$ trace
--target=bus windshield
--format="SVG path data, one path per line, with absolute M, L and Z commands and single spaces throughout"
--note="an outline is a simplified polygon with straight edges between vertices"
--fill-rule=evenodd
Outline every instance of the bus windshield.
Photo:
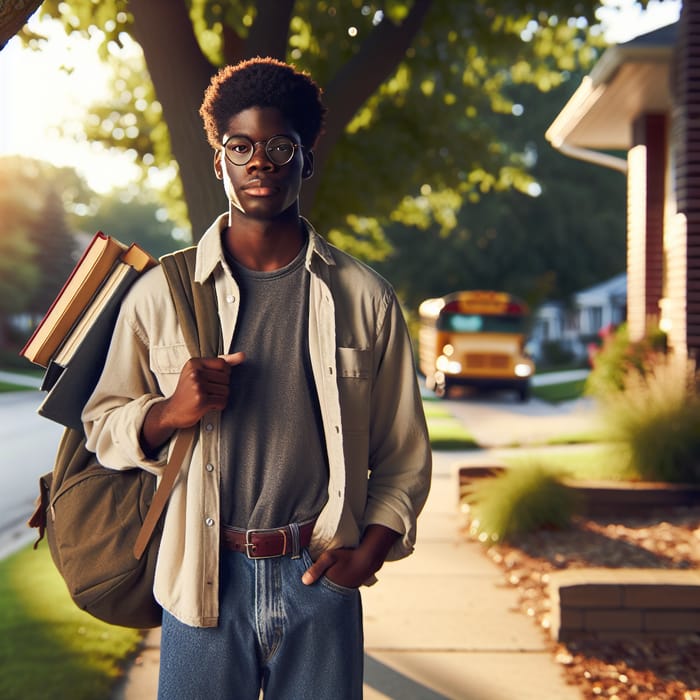
M 452 313 L 442 313 L 438 320 L 438 330 L 462 333 L 488 333 L 521 334 L 526 333 L 526 318 L 522 316 L 507 314 L 500 315 Z

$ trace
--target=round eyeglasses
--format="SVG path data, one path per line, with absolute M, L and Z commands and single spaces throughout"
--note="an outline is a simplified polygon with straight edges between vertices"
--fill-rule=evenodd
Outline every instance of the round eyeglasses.
M 222 143 L 227 160 L 236 166 L 243 166 L 250 162 L 258 145 L 263 145 L 265 153 L 269 161 L 278 166 L 283 166 L 290 162 L 294 156 L 296 149 L 301 146 L 286 136 L 280 135 L 274 136 L 266 141 L 253 142 L 245 136 L 239 135 L 233 135 L 224 139 Z

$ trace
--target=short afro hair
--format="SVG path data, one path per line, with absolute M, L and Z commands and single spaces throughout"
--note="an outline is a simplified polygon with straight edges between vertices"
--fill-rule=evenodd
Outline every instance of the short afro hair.
M 233 116 L 249 108 L 258 107 L 279 109 L 299 134 L 304 147 L 310 149 L 314 147 L 323 127 L 326 109 L 321 100 L 322 90 L 308 75 L 277 59 L 256 57 L 221 69 L 213 77 L 205 93 L 199 112 L 203 120 L 208 141 L 214 149 L 220 148 L 227 124 Z

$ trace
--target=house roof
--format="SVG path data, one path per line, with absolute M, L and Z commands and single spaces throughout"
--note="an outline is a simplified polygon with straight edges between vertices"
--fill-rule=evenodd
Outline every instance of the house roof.
M 677 35 L 678 21 L 626 42 L 607 48 L 588 76 L 584 77 L 580 85 L 546 132 L 546 137 L 556 149 L 567 147 L 604 150 L 628 150 L 632 145 L 632 123 L 640 113 L 663 113 L 671 110 L 670 64 Z
M 601 283 L 580 291 L 575 296 L 578 306 L 594 304 L 598 301 L 600 302 L 607 301 L 623 303 L 627 296 L 627 273 L 622 273 L 614 277 Z

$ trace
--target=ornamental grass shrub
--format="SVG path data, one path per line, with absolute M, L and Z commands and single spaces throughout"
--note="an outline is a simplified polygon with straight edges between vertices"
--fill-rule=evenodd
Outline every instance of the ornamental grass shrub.
M 655 362 L 643 371 L 627 372 L 621 391 L 612 391 L 600 399 L 609 438 L 620 446 L 631 471 L 641 479 L 651 481 L 700 483 L 700 401 L 695 364 L 668 357 L 657 357 Z
M 598 399 L 605 399 L 610 395 L 624 390 L 626 380 L 628 376 L 644 375 L 650 372 L 660 357 L 664 356 L 666 349 L 666 335 L 661 331 L 653 327 L 640 341 L 630 341 L 627 325 L 622 323 L 616 330 L 605 335 L 601 347 L 592 358 L 592 369 L 586 381 L 585 393 Z
M 482 542 L 507 540 L 518 534 L 545 528 L 562 529 L 570 526 L 572 517 L 578 511 L 578 500 L 573 491 L 563 484 L 556 472 L 533 462 L 509 469 L 494 477 L 484 478 L 474 482 L 464 498 L 470 512 L 471 530 Z

